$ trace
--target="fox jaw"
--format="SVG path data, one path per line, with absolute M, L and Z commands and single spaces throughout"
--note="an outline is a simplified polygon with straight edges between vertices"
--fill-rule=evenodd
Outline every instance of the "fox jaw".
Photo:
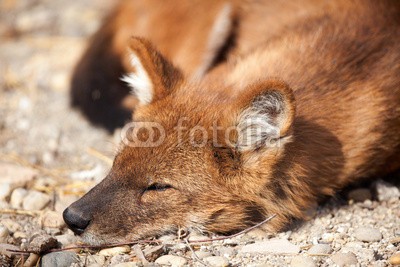
M 133 115 L 133 122 L 123 129 L 124 137 L 120 151 L 116 156 L 111 171 L 103 181 L 63 212 L 64 218 L 69 227 L 87 243 L 96 244 L 138 239 L 173 231 L 183 227 L 226 234 L 236 232 L 257 223 L 274 214 L 279 215 L 266 226 L 267 230 L 278 231 L 292 214 L 301 214 L 302 202 L 285 213 L 268 186 L 273 183 L 276 164 L 284 153 L 285 146 L 291 142 L 292 126 L 295 112 L 294 95 L 284 82 L 276 80 L 264 80 L 242 86 L 227 85 L 220 81 L 190 82 L 185 79 L 184 75 L 146 41 L 140 38 L 131 38 L 129 46 L 132 72 L 123 77 L 140 103 Z

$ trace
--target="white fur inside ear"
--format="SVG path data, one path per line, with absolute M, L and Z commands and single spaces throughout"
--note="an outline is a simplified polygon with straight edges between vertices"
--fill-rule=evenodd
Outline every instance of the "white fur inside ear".
M 151 81 L 147 72 L 143 66 L 139 58 L 135 54 L 131 54 L 131 63 L 135 70 L 135 72 L 130 73 L 122 77 L 121 80 L 127 83 L 131 88 L 132 92 L 139 100 L 143 104 L 147 104 L 151 102 L 153 98 L 153 85 Z
M 244 151 L 253 150 L 262 146 L 270 147 L 279 145 L 281 135 L 280 130 L 280 126 L 283 114 L 285 111 L 284 103 L 280 94 L 272 92 L 266 95 L 262 95 L 256 98 L 249 107 L 240 114 L 237 127 L 238 131 L 238 139 L 237 146 L 240 151 Z

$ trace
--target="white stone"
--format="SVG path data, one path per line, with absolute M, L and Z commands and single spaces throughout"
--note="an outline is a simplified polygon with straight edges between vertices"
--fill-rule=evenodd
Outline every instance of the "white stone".
M 131 250 L 129 246 L 119 246 L 121 247 L 117 247 L 102 249 L 99 253 L 99 255 L 107 256 L 111 256 L 128 253 Z
M 334 234 L 332 233 L 324 233 L 322 236 L 321 242 L 326 243 L 331 243 L 334 239 Z
M 396 186 L 381 180 L 379 180 L 374 184 L 377 195 L 378 200 L 381 201 L 387 201 L 393 199 L 399 199 L 400 197 L 400 190 Z
M 257 242 L 252 244 L 246 245 L 241 249 L 241 253 L 266 253 L 287 254 L 295 254 L 299 253 L 300 249 L 299 246 L 293 244 L 288 241 L 289 240 L 283 239 L 272 239 L 270 240 L 261 242 Z
M 203 259 L 204 261 L 205 262 L 209 264 L 210 266 L 215 267 L 225 267 L 229 265 L 229 261 L 224 257 L 218 256 L 210 256 L 212 257 L 207 257 Z
M 5 201 L 7 197 L 9 197 L 12 191 L 12 186 L 8 183 L 0 183 L 0 201 Z
M 348 252 L 350 253 L 337 253 L 331 256 L 331 260 L 339 266 L 339 267 L 352 265 L 356 265 L 358 262 L 357 258 L 354 253 Z
M 293 267 L 315 267 L 317 266 L 313 259 L 309 257 L 301 256 L 300 255 L 295 257 L 294 257 L 291 262 L 290 266 Z
M 22 207 L 22 203 L 24 198 L 27 194 L 28 192 L 26 189 L 22 188 L 18 188 L 14 190 L 11 195 L 10 202 L 11 207 L 15 209 L 19 209 Z
M 330 254 L 332 251 L 332 249 L 330 245 L 326 244 L 315 244 L 317 245 L 313 245 L 308 251 L 308 254 L 316 255 L 321 254 Z
M 51 201 L 50 196 L 41 192 L 33 190 L 30 190 L 26 196 L 24 197 L 22 207 L 26 210 L 41 210 Z
M 345 245 L 345 247 L 350 248 L 360 249 L 363 248 L 364 243 L 359 241 L 350 241 L 352 242 L 347 242 Z
M 178 267 L 183 266 L 187 264 L 187 260 L 184 258 L 179 256 L 171 255 L 164 255 L 156 259 L 155 263 L 162 265 L 170 265 L 174 267 Z
M 382 239 L 382 235 L 379 230 L 374 228 L 368 227 L 359 227 L 361 228 L 356 229 L 354 233 L 355 238 L 361 241 L 366 242 L 377 242 L 381 240 Z

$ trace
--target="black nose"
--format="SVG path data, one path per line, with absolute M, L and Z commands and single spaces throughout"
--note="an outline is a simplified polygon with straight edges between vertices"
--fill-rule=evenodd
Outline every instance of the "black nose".
M 71 206 L 64 210 L 63 214 L 63 218 L 68 227 L 76 234 L 78 235 L 82 234 L 89 224 L 90 224 L 91 218 L 89 215 L 85 215 L 83 212 Z

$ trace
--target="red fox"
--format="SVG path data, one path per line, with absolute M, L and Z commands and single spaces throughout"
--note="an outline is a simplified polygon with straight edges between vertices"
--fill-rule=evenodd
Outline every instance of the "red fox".
M 339 189 L 361 179 L 387 174 L 400 168 L 400 2 L 395 0 L 283 1 L 130 1 L 120 2 L 93 38 L 85 54 L 75 70 L 72 85 L 73 104 L 78 105 L 92 122 L 112 130 L 131 120 L 124 128 L 125 138 L 108 176 L 84 196 L 65 210 L 63 216 L 67 225 L 87 243 L 96 244 L 137 239 L 173 231 L 180 227 L 194 228 L 224 234 L 236 232 L 262 221 L 275 213 L 275 218 L 264 226 L 266 230 L 279 231 L 293 219 L 304 219 L 304 211 L 324 197 L 332 195 Z

